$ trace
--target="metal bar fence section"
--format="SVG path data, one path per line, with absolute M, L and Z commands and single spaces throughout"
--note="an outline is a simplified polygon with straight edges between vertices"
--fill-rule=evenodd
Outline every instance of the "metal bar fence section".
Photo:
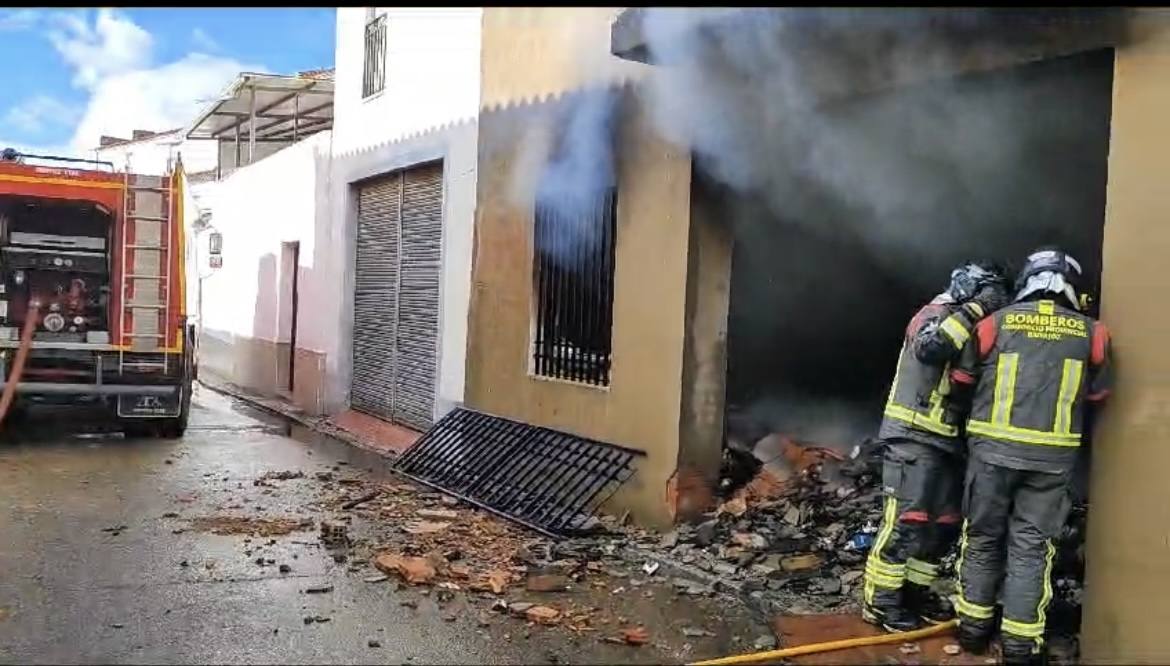
M 609 386 L 612 357 L 613 287 L 616 226 L 616 191 L 612 187 L 606 189 L 591 205 L 569 211 L 557 206 L 538 202 L 535 213 L 534 246 L 534 287 L 536 294 L 534 345 L 534 370 L 537 375 L 599 386 Z
M 642 452 L 470 410 L 459 408 L 445 416 L 395 462 L 394 469 L 401 474 L 527 526 L 549 536 L 565 536 L 585 530 L 594 511 L 634 474 L 634 458 Z
M 382 15 L 367 23 L 365 28 L 364 53 L 365 58 L 363 72 L 362 98 L 366 98 L 379 92 L 385 87 L 386 36 L 386 16 Z

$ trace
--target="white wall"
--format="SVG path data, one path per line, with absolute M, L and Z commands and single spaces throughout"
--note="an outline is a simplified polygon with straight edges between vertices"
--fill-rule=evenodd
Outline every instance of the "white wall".
M 338 8 L 337 21 L 334 128 L 336 150 L 342 153 L 396 139 L 450 122 L 477 117 L 480 87 L 480 58 L 481 8 L 375 8 L 376 14 L 387 14 L 386 86 L 383 91 L 367 99 L 361 97 L 366 9 L 362 7 Z
M 361 180 L 438 159 L 444 161 L 444 198 L 438 393 L 436 400 L 437 417 L 463 401 L 467 328 L 476 191 L 477 124 L 480 90 L 481 8 L 375 8 L 375 14 L 387 15 L 386 83 L 383 91 L 364 100 L 361 95 L 367 7 L 338 8 L 334 109 L 334 156 L 331 213 L 337 275 L 343 277 L 335 283 L 335 318 L 343 328 L 328 356 L 327 400 L 336 408 L 347 404 L 352 374 L 352 334 L 353 272 L 356 231 L 356 183 Z
M 278 291 L 282 242 L 300 241 L 299 269 L 301 273 L 297 345 L 312 351 L 327 351 L 336 335 L 336 322 L 315 314 L 327 306 L 321 300 L 334 297 L 320 287 L 334 277 L 317 265 L 317 253 L 330 251 L 318 246 L 318 228 L 327 228 L 330 149 L 330 132 L 322 132 L 252 165 L 238 169 L 222 181 L 204 186 L 200 199 L 212 212 L 211 225 L 223 235 L 223 268 L 208 270 L 205 246 L 200 246 L 199 272 L 207 276 L 203 281 L 203 328 L 238 336 L 270 341 L 278 341 Z M 198 242 L 206 244 L 205 234 Z
M 91 153 L 95 159 L 113 162 L 116 170 L 126 169 L 127 160 L 135 173 L 147 175 L 162 175 L 166 170 L 168 159 L 181 154 L 185 172 L 190 173 L 198 173 L 216 168 L 218 158 L 215 141 L 180 140 L 180 133 L 172 133 L 141 140 L 97 149 Z

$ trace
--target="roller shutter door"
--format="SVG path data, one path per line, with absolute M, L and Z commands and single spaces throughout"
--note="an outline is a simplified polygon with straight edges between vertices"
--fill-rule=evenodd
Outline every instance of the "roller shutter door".
M 398 172 L 360 186 L 355 277 L 352 408 L 422 430 L 428 429 L 433 422 L 437 372 L 440 262 L 442 219 L 442 164 L 438 163 Z

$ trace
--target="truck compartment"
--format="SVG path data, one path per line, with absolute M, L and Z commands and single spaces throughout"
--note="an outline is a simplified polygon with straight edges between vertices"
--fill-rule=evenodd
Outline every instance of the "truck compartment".
M 40 320 L 34 334 L 34 341 L 108 344 L 110 340 L 111 249 L 116 218 L 114 212 L 97 202 L 9 195 L 0 195 L 0 339 L 15 340 L 25 319 L 29 303 L 34 300 L 40 303 Z

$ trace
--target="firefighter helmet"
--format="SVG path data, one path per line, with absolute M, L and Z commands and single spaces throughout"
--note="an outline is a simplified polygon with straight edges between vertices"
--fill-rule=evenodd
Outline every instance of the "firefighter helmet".
M 1072 307 L 1080 310 L 1081 304 L 1078 292 L 1083 276 L 1083 271 L 1079 262 L 1070 255 L 1056 247 L 1043 247 L 1029 254 L 1016 280 L 1016 302 L 1040 292 L 1064 296 Z
M 1008 281 L 1004 267 L 994 262 L 970 261 L 957 266 L 951 273 L 951 281 L 947 291 L 957 302 L 962 303 L 970 300 L 985 287 L 989 286 L 998 287 L 1006 291 Z

